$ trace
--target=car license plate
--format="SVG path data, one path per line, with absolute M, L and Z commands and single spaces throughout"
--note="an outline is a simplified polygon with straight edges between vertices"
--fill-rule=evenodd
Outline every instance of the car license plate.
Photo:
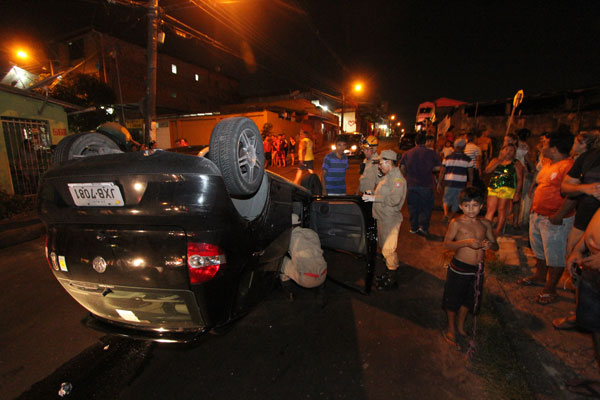
M 68 185 L 71 195 L 76 206 L 124 206 L 124 202 L 119 187 L 113 183 L 109 182 L 101 182 L 97 183 L 69 183 Z

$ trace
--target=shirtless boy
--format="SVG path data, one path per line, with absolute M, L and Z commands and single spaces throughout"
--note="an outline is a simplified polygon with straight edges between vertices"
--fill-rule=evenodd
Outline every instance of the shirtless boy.
M 483 195 L 476 187 L 470 187 L 463 190 L 459 196 L 459 206 L 464 214 L 453 219 L 450 224 L 444 240 L 444 247 L 455 251 L 454 256 L 448 268 L 442 304 L 447 313 L 448 319 L 448 327 L 444 337 L 450 343 L 456 345 L 457 332 L 460 336 L 466 336 L 464 325 L 468 311 L 476 315 L 480 307 L 483 284 L 483 263 L 486 249 L 499 250 L 490 221 L 479 216 L 483 203 Z

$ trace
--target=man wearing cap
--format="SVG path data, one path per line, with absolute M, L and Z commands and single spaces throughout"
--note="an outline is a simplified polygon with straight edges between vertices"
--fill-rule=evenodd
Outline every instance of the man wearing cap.
M 454 152 L 444 159 L 440 172 L 437 187 L 439 193 L 444 186 L 443 203 L 444 218 L 442 222 L 447 223 L 458 210 L 459 206 L 458 198 L 460 193 L 467 185 L 471 187 L 473 180 L 473 169 L 475 164 L 469 156 L 464 153 L 466 142 L 465 138 L 459 138 L 454 141 Z
M 400 226 L 403 219 L 401 210 L 406 197 L 406 181 L 398 168 L 397 155 L 393 150 L 384 150 L 379 157 L 379 169 L 383 176 L 376 187 L 374 195 L 364 194 L 362 198 L 366 201 L 373 202 L 372 213 L 377 222 L 378 236 L 378 241 L 385 259 L 387 269 L 385 273 L 376 279 L 376 286 L 378 290 L 389 290 L 397 288 L 397 270 L 399 266 L 399 258 L 396 251 Z
M 400 161 L 402 173 L 406 176 L 408 189 L 407 196 L 407 201 L 410 218 L 410 233 L 415 233 L 428 238 L 430 219 L 434 204 L 434 178 L 433 173 L 440 169 L 441 163 L 439 156 L 434 150 L 430 149 L 425 146 L 426 138 L 425 134 L 418 134 L 415 139 L 417 146 L 405 153 Z
M 378 141 L 376 137 L 371 135 L 367 137 L 366 142 L 363 146 L 363 151 L 365 158 L 361 166 L 361 175 L 359 179 L 359 192 L 364 193 L 371 194 L 374 190 L 380 178 L 379 175 L 380 175 L 377 162 L 379 156 L 377 152 L 378 145 Z

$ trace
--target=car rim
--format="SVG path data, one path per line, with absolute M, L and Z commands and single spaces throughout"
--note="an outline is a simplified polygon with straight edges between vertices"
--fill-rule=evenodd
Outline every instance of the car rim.
M 238 148 L 238 165 L 242 176 L 246 182 L 253 182 L 256 174 L 260 172 L 260 166 L 257 154 L 257 144 L 256 137 L 247 135 L 247 130 L 244 130 L 240 136 Z

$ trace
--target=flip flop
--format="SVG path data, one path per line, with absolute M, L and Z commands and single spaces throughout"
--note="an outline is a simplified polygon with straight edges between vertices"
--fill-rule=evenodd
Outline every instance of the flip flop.
M 442 333 L 444 338 L 446 342 L 456 348 L 459 348 L 459 345 L 456 339 L 456 337 L 452 338 L 453 337 L 449 336 L 449 332 L 445 331 L 443 332 Z
M 600 388 L 600 382 L 586 379 L 577 379 L 564 383 L 567 390 L 573 393 L 591 397 L 600 398 L 600 392 L 591 385 L 594 385 L 598 388 Z
M 536 280 L 535 280 L 533 276 L 529 277 L 523 278 L 521 278 L 517 280 L 517 284 L 521 285 L 522 286 L 534 286 L 541 287 L 545 286 L 545 282 L 540 282 Z
M 543 305 L 547 305 L 556 302 L 557 298 L 557 294 L 551 293 L 540 293 L 537 298 L 537 303 Z
M 576 320 L 571 318 L 572 317 L 561 317 L 563 318 L 558 318 L 553 320 L 552 323 L 553 327 L 557 330 L 574 330 L 577 328 L 577 324 Z

